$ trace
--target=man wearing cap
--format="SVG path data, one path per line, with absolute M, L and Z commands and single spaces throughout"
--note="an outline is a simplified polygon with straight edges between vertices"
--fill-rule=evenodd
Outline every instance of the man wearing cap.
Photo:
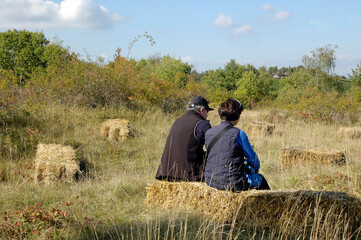
M 162 156 L 160 165 L 156 174 L 156 179 L 171 181 L 203 181 L 203 174 L 205 162 L 204 156 L 205 154 L 203 148 L 205 140 L 205 132 L 212 127 L 207 120 L 208 112 L 214 110 L 208 106 L 208 101 L 201 96 L 198 96 L 191 99 L 186 113 L 175 121 L 169 133 Z

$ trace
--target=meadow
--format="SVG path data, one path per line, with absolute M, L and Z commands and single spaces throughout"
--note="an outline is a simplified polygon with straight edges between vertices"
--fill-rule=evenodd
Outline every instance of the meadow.
M 345 138 L 338 132 L 341 127 L 361 126 L 361 65 L 356 65 L 348 79 L 333 74 L 335 66 L 335 46 L 329 45 L 316 49 L 304 57 L 303 66 L 285 68 L 265 67 L 256 68 L 250 64 L 242 65 L 232 59 L 222 68 L 199 73 L 190 65 L 170 56 L 151 56 L 147 59 L 137 60 L 123 56 L 120 47 L 115 52 L 113 60 L 106 62 L 101 58 L 94 61 L 56 43 L 47 40 L 42 32 L 32 32 L 16 29 L 0 33 L 0 233 L 0 239 L 311 239 L 358 238 L 359 229 L 352 229 L 341 220 L 333 224 L 323 223 L 316 217 L 313 224 L 297 231 L 289 231 L 293 226 L 289 224 L 277 229 L 250 227 L 245 223 L 224 223 L 212 221 L 195 211 L 186 211 L 177 206 L 167 210 L 145 204 L 146 189 L 156 182 L 155 175 L 169 130 L 175 119 L 184 113 L 187 103 L 193 96 L 202 95 L 212 103 L 214 108 L 228 97 L 239 99 L 246 108 L 237 127 L 244 129 L 253 121 L 262 121 L 276 125 L 274 133 L 269 136 L 247 133 L 251 142 L 261 161 L 261 172 L 267 179 L 273 190 L 295 190 L 340 191 L 360 198 L 360 164 L 361 160 L 360 139 Z M 77 152 L 77 160 L 82 167 L 82 173 L 76 182 L 36 183 L 35 178 L 37 145 L 42 143 L 70 146 Z M 317 162 L 286 166 L 282 163 L 281 155 L 283 148 L 299 146 L 328 150 L 339 150 L 345 153 L 347 160 L 345 165 L 322 165 Z M 131 133 L 125 141 L 117 142 L 102 137 L 100 131 L 104 120 L 116 118 L 129 120 Z M 212 126 L 217 125 L 220 121 L 215 110 L 208 115 Z M 142 36 L 153 44 L 152 35 L 139 35 L 130 45 L 129 51 L 135 42 Z
M 289 235 L 286 231 L 271 229 L 261 229 L 215 223 L 196 212 L 188 212 L 181 209 L 163 209 L 145 204 L 146 188 L 156 181 L 154 177 L 158 166 L 168 132 L 174 120 L 183 113 L 186 109 L 166 114 L 161 108 L 153 107 L 140 111 L 136 111 L 126 107 L 102 107 L 92 108 L 73 105 L 50 103 L 33 104 L 25 107 L 28 113 L 24 119 L 17 119 L 26 131 L 26 139 L 19 134 L 18 141 L 31 141 L 20 145 L 25 148 L 19 156 L 10 157 L 19 149 L 11 149 L 11 144 L 5 145 L 6 137 L 2 144 L 8 154 L 0 159 L 0 238 L 5 239 L 189 239 L 307 239 L 311 238 L 330 239 L 340 238 L 349 239 L 359 237 L 336 226 L 325 226 L 321 229 L 314 228 L 306 229 L 295 235 Z M 288 110 L 261 109 L 245 110 L 237 127 L 244 129 L 253 121 L 263 121 L 275 124 L 275 132 L 270 136 L 258 135 L 248 136 L 261 161 L 261 173 L 265 176 L 273 190 L 298 190 L 341 191 L 360 197 L 361 193 L 361 156 L 360 139 L 345 138 L 338 133 L 341 126 L 352 126 L 352 122 L 326 122 L 310 120 Z M 86 171 L 81 179 L 73 183 L 55 182 L 51 184 L 35 183 L 34 178 L 34 161 L 36 149 L 34 143 L 54 143 L 73 146 L 86 164 Z M 292 166 L 283 166 L 281 160 L 281 152 L 284 147 L 305 146 L 328 150 L 344 150 L 347 160 L 347 165 L 321 165 L 316 162 Z M 101 125 L 104 120 L 114 118 L 129 119 L 132 136 L 121 142 L 104 139 L 100 134 Z M 215 110 L 208 115 L 212 126 L 219 124 L 220 120 Z

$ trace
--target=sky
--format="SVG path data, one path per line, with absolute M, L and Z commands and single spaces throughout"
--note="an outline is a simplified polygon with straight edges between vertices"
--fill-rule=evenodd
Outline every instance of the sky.
M 168 55 L 189 63 L 199 72 L 214 69 L 223 68 L 232 58 L 240 64 L 251 64 L 258 68 L 262 66 L 294 67 L 302 64 L 302 57 L 321 47 L 331 44 L 335 48 L 336 60 L 335 74 L 347 76 L 361 63 L 361 0 L 305 0 L 301 1 L 291 0 L 268 1 L 256 0 L 251 1 L 237 0 L 97 0 L 0 0 L 0 32 L 13 29 L 43 32 L 49 40 L 59 43 L 73 51 L 91 59 L 101 57 L 106 61 L 112 61 L 117 48 L 121 48 L 121 55 L 137 59 Z M 130 50 L 129 46 L 136 37 L 140 36 Z M 152 44 L 145 34 L 150 35 L 156 44 Z

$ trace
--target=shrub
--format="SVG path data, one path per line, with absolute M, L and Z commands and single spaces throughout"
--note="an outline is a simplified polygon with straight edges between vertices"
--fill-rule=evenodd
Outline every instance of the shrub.
M 14 109 L 18 106 L 19 102 L 18 94 L 19 90 L 18 83 L 17 85 L 18 79 L 14 73 L 9 70 L 5 70 L 0 68 L 0 91 L 1 89 L 0 96 L 0 116 L 1 116 Z
M 351 83 L 352 83 L 351 93 L 354 97 L 356 101 L 361 102 L 361 63 L 359 64 L 358 64 L 356 69 L 352 69 Z
M 22 106 L 23 101 L 25 100 L 27 96 L 26 92 L 23 88 L 18 86 L 17 78 L 13 72 L 6 70 L 0 69 L 0 90 L 1 88 L 0 97 L 0 156 L 9 157 L 21 156 L 22 155 L 29 150 L 31 151 L 36 144 L 37 140 L 37 133 L 35 130 L 37 128 L 28 111 L 24 110 Z
M 59 229 L 63 228 L 69 224 L 69 214 L 67 211 L 63 211 L 59 209 L 54 208 L 48 209 L 50 210 L 43 209 L 39 203 L 29 206 L 22 210 L 10 211 L 12 212 L 5 211 L 0 221 L 0 234 L 1 238 L 12 239 L 28 239 L 33 238 L 52 239 L 56 237 L 59 233 Z
M 189 76 L 181 72 L 177 72 L 172 79 L 163 78 L 158 71 L 153 72 L 151 68 L 145 72 L 144 68 L 140 67 L 135 60 L 128 60 L 124 57 L 118 56 L 111 62 L 105 66 L 95 63 L 82 61 L 75 55 L 71 55 L 66 58 L 66 63 L 60 61 L 56 64 L 50 66 L 44 71 L 39 71 L 33 75 L 33 82 L 28 86 L 36 96 L 41 96 L 51 101 L 55 100 L 61 103 L 74 104 L 89 106 L 93 107 L 102 106 L 121 106 L 141 108 L 147 105 L 158 106 L 172 111 L 184 106 L 191 96 L 202 91 L 204 87 L 196 87 L 202 85 L 191 80 Z M 179 81 L 183 83 L 180 86 Z M 140 64 L 144 64 L 143 60 Z
M 283 105 L 287 108 L 290 109 L 301 111 L 309 115 L 312 119 L 320 121 L 347 121 L 353 123 L 359 121 L 359 117 L 361 113 L 361 104 L 354 101 L 351 97 L 342 95 L 336 91 L 328 93 L 319 92 L 314 88 L 306 88 L 301 92 L 297 92 L 298 95 L 293 99 L 295 100 L 293 103 L 289 102 Z

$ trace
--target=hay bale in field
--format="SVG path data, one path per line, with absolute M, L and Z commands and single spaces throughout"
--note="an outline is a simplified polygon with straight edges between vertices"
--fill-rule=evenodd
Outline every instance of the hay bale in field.
M 276 125 L 264 122 L 250 122 L 252 123 L 248 124 L 246 128 L 247 134 L 254 135 L 272 135 L 274 131 Z
M 340 192 L 306 191 L 302 190 L 294 191 L 277 191 L 265 190 L 259 191 L 253 190 L 249 191 L 237 192 L 222 191 L 209 187 L 205 183 L 193 182 L 173 182 L 159 181 L 147 187 L 146 204 L 169 208 L 196 211 L 208 218 L 225 223 L 235 223 L 243 226 L 258 227 L 275 228 L 279 227 L 283 230 L 294 231 L 312 226 L 315 222 L 325 224 L 344 224 L 350 226 L 358 225 L 361 218 L 361 201 L 357 198 L 348 194 Z
M 130 132 L 129 127 L 129 120 L 121 119 L 108 119 L 102 123 L 101 130 L 101 134 L 103 137 L 111 139 L 116 141 L 120 141 L 124 140 L 128 137 Z
M 341 136 L 347 137 L 349 138 L 356 139 L 361 138 L 361 127 L 342 127 L 344 128 L 340 128 L 339 132 Z
M 77 175 L 80 171 L 79 163 L 76 160 L 76 155 L 75 151 L 72 147 L 68 146 L 64 146 L 59 144 L 39 144 L 37 149 L 35 161 L 35 182 L 41 182 L 48 183 L 56 181 L 63 181 L 70 182 L 75 181 Z
M 340 151 L 330 150 L 329 151 L 302 147 L 290 147 L 288 148 L 284 148 L 281 153 L 282 163 L 284 166 L 291 165 L 295 165 L 308 163 L 327 164 L 337 164 L 341 165 L 346 163 L 346 158 L 344 152 Z

